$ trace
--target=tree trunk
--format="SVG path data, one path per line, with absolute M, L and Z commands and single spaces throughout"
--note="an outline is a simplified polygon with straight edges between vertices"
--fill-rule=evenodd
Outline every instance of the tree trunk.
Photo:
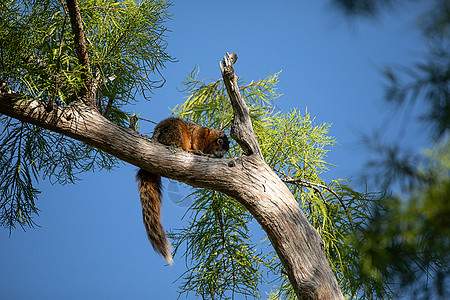
M 246 173 L 245 183 L 241 183 L 240 187 L 245 194 L 236 199 L 246 207 L 265 230 L 287 273 L 298 299 L 344 299 L 334 275 L 327 261 L 322 240 L 319 234 L 307 220 L 294 197 L 287 187 L 265 162 L 251 124 L 249 110 L 240 94 L 233 66 L 237 59 L 237 55 L 233 53 L 227 53 L 220 65 L 221 70 L 225 85 L 233 107 L 234 117 L 231 132 L 232 137 L 240 144 L 246 156 L 240 158 L 241 166 L 240 170 Z
M 234 198 L 247 208 L 266 232 L 283 265 L 296 294 L 299 299 L 344 299 L 334 275 L 326 259 L 322 239 L 316 230 L 311 226 L 295 199 L 286 186 L 264 161 L 251 125 L 249 112 L 240 95 L 232 66 L 238 57 L 229 55 L 221 63 L 222 74 L 233 105 L 235 115 L 232 130 L 232 136 L 243 148 L 245 155 L 236 159 L 220 159 L 197 155 L 181 151 L 173 152 L 164 145 L 150 141 L 131 129 L 118 126 L 103 117 L 95 108 L 80 101 L 76 106 L 56 107 L 51 111 L 46 111 L 43 101 L 29 99 L 17 93 L 0 93 L 0 113 L 22 121 L 30 123 L 84 142 L 129 163 L 162 176 L 180 181 L 193 186 L 207 188 L 222 192 Z

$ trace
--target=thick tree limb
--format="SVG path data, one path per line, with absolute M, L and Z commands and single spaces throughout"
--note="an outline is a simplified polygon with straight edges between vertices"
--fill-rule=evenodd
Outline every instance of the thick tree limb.
M 46 111 L 46 105 L 39 101 L 28 99 L 17 93 L 0 93 L 0 113 L 11 117 L 64 135 L 86 143 L 129 163 L 165 177 L 181 181 L 191 185 L 221 190 L 225 190 L 230 185 L 218 180 L 220 172 L 231 168 L 227 166 L 231 159 L 216 159 L 188 153 L 181 150 L 175 153 L 162 144 L 150 141 L 147 137 L 140 135 L 131 129 L 118 126 L 105 118 L 94 108 L 80 103 L 75 105 L 62 108 L 57 106 L 50 112 Z
M 237 77 L 234 73 L 233 65 L 237 59 L 237 55 L 233 53 L 227 53 L 220 65 L 224 81 L 233 107 L 234 113 L 232 136 L 241 146 L 248 157 L 242 157 L 241 161 L 245 171 L 249 171 L 249 177 L 241 184 L 243 189 L 250 186 L 251 190 L 237 198 L 252 214 L 258 221 L 266 232 L 286 271 L 296 294 L 299 299 L 344 299 L 334 275 L 327 261 L 322 240 L 318 233 L 307 220 L 294 197 L 286 186 L 264 161 L 250 119 L 249 110 L 245 104 L 237 86 Z

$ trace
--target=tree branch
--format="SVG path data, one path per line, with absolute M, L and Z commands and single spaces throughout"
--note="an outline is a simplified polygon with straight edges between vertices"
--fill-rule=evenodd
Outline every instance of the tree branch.
M 231 135 L 239 143 L 247 156 L 242 157 L 237 160 L 242 164 L 242 171 L 248 174 L 249 178 L 242 179 L 239 197 L 235 198 L 248 209 L 266 232 L 282 263 L 298 299 L 344 299 L 334 275 L 329 265 L 325 255 L 323 242 L 319 234 L 307 220 L 289 189 L 264 161 L 257 139 L 252 127 L 249 110 L 240 94 L 233 66 L 237 59 L 237 54 L 227 52 L 220 64 L 223 78 L 234 112 L 234 116 Z
M 80 97 L 83 102 L 87 105 L 94 105 L 94 92 L 93 83 L 90 72 L 89 56 L 87 50 L 85 37 L 85 33 L 83 27 L 80 11 L 77 0 L 67 0 L 66 2 L 71 24 L 74 35 L 74 41 L 77 54 L 80 64 L 83 66 L 82 71 L 83 72 L 82 79 L 85 85 L 80 91 Z
M 327 190 L 334 195 L 336 199 L 338 199 L 341 204 L 343 208 L 343 209 L 347 211 L 347 209 L 344 203 L 342 198 L 331 188 L 325 185 L 317 183 L 310 182 L 300 178 L 293 178 L 287 177 L 283 179 L 282 178 L 283 182 L 290 183 L 292 183 L 300 185 L 300 186 L 312 188 L 316 191 L 320 193 L 325 202 L 325 200 L 319 188 L 321 188 Z M 325 203 L 328 205 L 326 202 Z
M 245 102 L 240 94 L 237 82 L 238 77 L 234 73 L 233 65 L 237 60 L 237 55 L 234 53 L 228 53 L 227 51 L 226 55 L 220 63 L 220 67 L 224 81 L 234 112 L 234 116 L 231 131 L 231 137 L 236 140 L 243 150 L 244 154 L 248 156 L 254 154 L 262 158 L 262 154 L 255 134 L 253 130 L 250 115 L 250 111 Z
M 223 191 L 230 186 L 223 181 L 217 180 L 221 172 L 229 173 L 231 159 L 216 159 L 205 156 L 197 155 L 182 151 L 173 152 L 167 147 L 159 143 L 150 141 L 148 137 L 142 136 L 131 129 L 118 126 L 105 118 L 93 107 L 79 103 L 65 107 L 56 106 L 51 112 L 46 111 L 46 107 L 42 101 L 27 98 L 17 93 L 0 93 L 0 113 L 8 116 L 64 135 L 86 143 L 131 164 L 165 177 L 181 181 L 194 186 L 208 188 Z

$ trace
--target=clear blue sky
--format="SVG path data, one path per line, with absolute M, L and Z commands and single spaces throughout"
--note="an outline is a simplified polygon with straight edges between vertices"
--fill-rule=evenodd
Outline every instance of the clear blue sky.
M 389 120 L 389 107 L 382 102 L 384 81 L 379 71 L 385 63 L 406 64 L 419 58 L 424 47 L 412 17 L 420 11 L 420 6 L 414 6 L 405 11 L 387 14 L 377 21 L 365 21 L 352 24 L 328 7 L 328 1 L 237 1 L 185 0 L 175 2 L 171 10 L 174 19 L 168 22 L 168 52 L 179 60 L 162 71 L 167 81 L 164 88 L 156 90 L 151 102 L 142 102 L 128 109 L 141 113 L 144 118 L 158 121 L 169 115 L 170 109 L 184 100 L 184 95 L 177 91 L 186 75 L 196 66 L 200 69 L 200 78 L 220 78 L 218 63 L 226 51 L 238 53 L 239 59 L 235 68 L 237 75 L 248 81 L 261 79 L 272 73 L 281 71 L 278 92 L 284 95 L 275 102 L 279 108 L 286 112 L 295 107 L 304 112 L 305 106 L 318 123 L 324 122 L 333 123 L 331 133 L 339 143 L 329 154 L 328 161 L 336 165 L 325 177 L 330 178 L 358 178 L 367 155 L 359 140 L 358 131 L 369 132 Z M 136 167 L 123 163 L 115 171 L 82 174 L 76 185 L 53 186 L 43 179 L 38 186 L 42 193 L 37 204 L 41 211 L 35 220 L 41 227 L 23 232 L 19 227 L 11 235 L 4 229 L 0 231 L 0 299 L 176 299 L 178 283 L 173 283 L 185 270 L 184 259 L 176 256 L 174 266 L 165 266 L 165 261 L 154 253 L 147 239 L 141 217 L 140 203 L 134 178 Z M 186 207 L 175 202 L 181 198 L 180 186 L 165 181 L 163 224 L 167 230 L 181 227 Z M 423 143 L 423 136 L 404 137 L 403 143 L 419 146 Z M 143 130 L 148 133 L 153 129 L 144 124 Z

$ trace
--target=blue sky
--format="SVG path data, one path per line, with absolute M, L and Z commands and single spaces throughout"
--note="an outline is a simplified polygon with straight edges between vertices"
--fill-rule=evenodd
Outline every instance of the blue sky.
M 220 78 L 218 63 L 226 51 L 238 53 L 239 58 L 235 67 L 236 74 L 247 81 L 262 79 L 270 74 L 281 71 L 278 90 L 283 96 L 276 101 L 277 107 L 285 112 L 297 107 L 303 113 L 306 107 L 317 123 L 325 122 L 333 124 L 330 134 L 335 137 L 340 145 L 334 147 L 328 157 L 328 161 L 336 165 L 325 175 L 327 179 L 352 177 L 357 180 L 368 154 L 360 143 L 359 132 L 371 132 L 387 122 L 398 128 L 401 118 L 382 102 L 384 81 L 379 69 L 386 63 L 407 64 L 418 59 L 425 48 L 413 18 L 421 9 L 417 5 L 385 15 L 380 20 L 351 23 L 327 6 L 328 1 L 193 1 L 175 1 L 171 11 L 174 19 L 168 22 L 168 52 L 179 60 L 162 71 L 167 81 L 164 88 L 156 90 L 151 102 L 141 102 L 127 110 L 140 112 L 143 117 L 157 122 L 168 116 L 171 108 L 184 101 L 185 96 L 178 91 L 185 76 L 197 66 L 200 71 L 199 78 Z M 178 283 L 173 283 L 185 270 L 184 259 L 176 256 L 174 266 L 165 266 L 164 260 L 153 252 L 142 225 L 140 205 L 134 176 L 137 167 L 122 163 L 115 171 L 83 174 L 75 185 L 54 186 L 43 180 L 38 184 L 42 193 L 37 204 L 41 211 L 35 220 L 41 227 L 24 231 L 16 229 L 9 238 L 8 230 L 0 230 L 0 291 L 3 299 L 176 299 Z M 165 181 L 163 212 L 163 224 L 167 230 L 182 227 L 186 205 L 176 203 L 184 194 L 180 185 Z M 402 138 L 401 143 L 418 148 L 426 143 L 426 136 L 414 132 L 415 124 L 411 121 L 410 126 L 414 134 Z M 143 124 L 143 134 L 151 131 L 153 127 Z M 386 130 L 386 135 L 391 135 L 392 130 Z M 255 235 L 262 235 L 256 230 Z

